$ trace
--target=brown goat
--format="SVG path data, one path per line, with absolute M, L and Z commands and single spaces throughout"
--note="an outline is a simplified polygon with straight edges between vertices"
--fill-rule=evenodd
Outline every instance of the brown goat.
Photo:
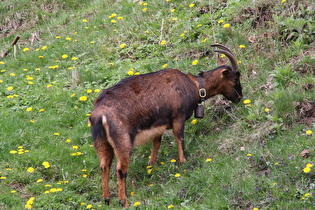
M 184 153 L 184 124 L 191 116 L 200 103 L 214 95 L 221 94 L 226 98 L 234 102 L 240 101 L 242 97 L 242 90 L 240 82 L 240 75 L 235 57 L 229 49 L 221 45 L 216 44 L 210 46 L 222 48 L 214 51 L 226 55 L 231 62 L 231 66 L 223 65 L 212 70 L 203 72 L 196 76 L 190 74 L 186 74 L 174 69 L 166 69 L 151 73 L 129 77 L 122 80 L 112 87 L 105 89 L 94 102 L 94 108 L 89 118 L 91 125 L 92 135 L 97 153 L 100 160 L 100 165 L 102 173 L 102 179 L 103 197 L 106 203 L 110 204 L 110 196 L 108 184 L 111 164 L 115 154 L 117 161 L 118 197 L 120 202 L 124 207 L 128 207 L 126 188 L 126 178 L 133 147 L 140 145 L 152 139 L 153 148 L 149 164 L 151 165 L 155 164 L 163 132 L 168 129 L 172 129 L 178 145 L 179 160 L 180 164 L 186 161 Z

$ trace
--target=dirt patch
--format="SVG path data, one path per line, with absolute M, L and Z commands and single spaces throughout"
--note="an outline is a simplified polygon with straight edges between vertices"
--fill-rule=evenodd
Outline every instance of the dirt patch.
M 305 124 L 309 126 L 312 126 L 315 122 L 315 102 L 313 101 L 307 100 L 309 99 L 305 99 L 300 103 L 296 103 L 296 105 L 295 107 L 299 116 L 298 122 Z

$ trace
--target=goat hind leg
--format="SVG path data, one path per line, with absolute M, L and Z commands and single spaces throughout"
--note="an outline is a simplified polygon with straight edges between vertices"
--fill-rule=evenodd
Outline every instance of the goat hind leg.
M 96 150 L 98 154 L 100 161 L 100 165 L 102 176 L 102 183 L 103 197 L 105 201 L 105 204 L 109 205 L 112 202 L 110 201 L 109 184 L 108 186 L 110 170 L 112 162 L 114 156 L 114 152 L 112 147 L 105 141 L 104 140 L 102 141 L 98 141 L 95 145 Z
M 123 207 L 128 207 L 127 197 L 126 184 L 127 173 L 130 161 L 131 151 L 125 150 L 117 153 L 119 154 L 117 157 L 117 170 L 118 188 L 118 195 L 119 203 L 123 205 Z

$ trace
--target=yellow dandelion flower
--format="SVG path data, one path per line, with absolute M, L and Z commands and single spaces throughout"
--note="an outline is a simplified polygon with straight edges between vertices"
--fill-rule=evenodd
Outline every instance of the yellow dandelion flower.
M 99 93 L 100 91 L 100 89 L 95 89 L 94 91 L 95 93 Z
M 311 130 L 307 130 L 306 133 L 308 135 L 312 135 L 312 131 Z
M 126 73 L 130 76 L 134 75 L 134 71 L 131 70 Z
M 39 112 L 44 112 L 46 110 L 44 109 L 40 109 Z
M 172 13 L 176 11 L 175 9 L 171 9 L 171 11 Z
M 245 104 L 250 104 L 251 102 L 251 100 L 247 99 L 242 102 Z
M 90 209 L 94 206 L 92 204 L 88 204 L 90 205 L 86 205 L 88 206 L 85 208 Z
M 11 149 L 10 154 L 16 154 L 18 152 L 16 150 L 12 150 Z
M 13 87 L 8 87 L 7 90 L 9 91 L 13 90 Z
M 194 60 L 192 63 L 192 65 L 197 65 L 199 61 L 198 60 Z
M 282 4 L 286 2 L 286 0 L 282 0 L 280 3 Z
M 228 24 L 224 24 L 223 27 L 224 28 L 229 28 L 230 26 L 230 24 L 226 23 Z
M 83 19 L 82 22 L 88 22 L 88 20 L 87 19 Z
M 33 108 L 31 107 L 29 107 L 25 110 L 28 112 L 32 111 Z
M 114 20 L 111 20 L 111 23 L 116 23 L 118 21 Z
M 160 43 L 160 45 L 165 45 L 166 44 L 166 40 L 162 40 Z
M 40 49 L 45 50 L 47 49 L 47 46 L 44 46 Z
M 168 65 L 169 64 L 164 64 L 162 67 L 162 68 L 166 68 Z
M 11 76 L 15 77 L 17 75 L 14 73 L 10 73 L 10 77 Z
M 211 162 L 213 160 L 211 158 L 207 158 L 206 161 L 207 162 Z
M 83 101 L 81 102 L 87 101 L 88 98 L 85 96 L 81 96 L 79 99 L 79 101 Z
M 171 159 L 170 162 L 175 163 L 177 161 L 175 159 Z
M 138 206 L 141 205 L 141 202 L 136 202 L 132 205 L 134 206 Z
M 148 169 L 147 172 L 148 174 L 152 174 L 150 173 L 154 170 L 152 168 L 150 169 Z
M 89 89 L 85 92 L 90 93 L 94 92 L 92 91 L 94 90 Z
M 72 57 L 71 61 L 72 60 L 77 60 L 79 58 L 76 57 Z
M 305 167 L 307 167 L 311 168 L 313 165 L 309 163 L 305 165 L 307 166 Z
M 56 188 L 52 188 L 51 187 L 50 192 L 56 192 L 58 190 Z
M 65 59 L 69 57 L 68 56 L 67 54 L 63 54 L 65 55 L 61 55 L 63 56 L 61 57 Z
M 177 18 L 172 18 L 173 21 L 177 21 L 179 19 Z
M 28 204 L 25 204 L 24 208 L 25 206 L 25 209 L 32 209 L 32 205 Z
M 219 24 L 224 22 L 224 20 L 219 20 L 218 22 Z
M 46 168 L 49 168 L 50 166 L 49 162 L 45 161 L 41 164 Z
M 35 169 L 33 167 L 29 167 L 27 170 L 27 172 L 31 173 L 34 172 Z
M 170 209 L 170 208 L 174 208 L 174 205 L 168 205 L 167 208 Z
M 195 6 L 195 4 L 190 4 L 189 7 L 191 8 Z
M 175 177 L 179 177 L 182 176 L 178 173 L 177 173 L 173 176 Z
M 250 157 L 252 156 L 252 154 L 248 154 L 245 156 Z
M 196 124 L 197 123 L 197 119 L 193 119 L 191 122 L 191 124 Z
M 123 17 L 119 16 L 121 17 L 117 17 L 118 20 L 123 20 Z
M 60 39 L 62 37 L 60 36 L 56 36 L 56 39 Z
M 270 110 L 269 108 L 265 108 L 264 111 L 268 113 Z
M 142 11 L 145 12 L 149 9 L 147 8 L 143 8 Z
M 25 48 L 24 47 L 23 52 L 26 52 L 30 50 L 29 48 Z
M 125 44 L 121 44 L 120 47 L 122 50 L 125 46 Z
M 72 146 L 73 149 L 78 149 L 80 147 L 76 146 Z
M 0 60 L 0 64 L 5 64 L 5 62 L 1 61 Z
M 130 192 L 130 195 L 133 196 L 135 195 L 135 192 Z
M 114 13 L 110 15 L 109 18 L 112 18 L 118 16 L 116 15 L 118 14 Z

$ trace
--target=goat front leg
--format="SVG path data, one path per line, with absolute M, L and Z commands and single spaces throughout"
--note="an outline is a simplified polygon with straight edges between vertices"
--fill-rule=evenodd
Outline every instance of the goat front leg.
M 173 125 L 173 132 L 178 146 L 178 150 L 179 158 L 180 163 L 186 162 L 185 154 L 184 149 L 184 121 L 180 121 L 178 122 L 174 122 Z
M 161 134 L 160 136 L 158 136 L 152 139 L 152 150 L 151 157 L 148 163 L 148 165 L 152 166 L 156 164 L 157 154 L 161 144 L 161 140 L 162 136 Z

